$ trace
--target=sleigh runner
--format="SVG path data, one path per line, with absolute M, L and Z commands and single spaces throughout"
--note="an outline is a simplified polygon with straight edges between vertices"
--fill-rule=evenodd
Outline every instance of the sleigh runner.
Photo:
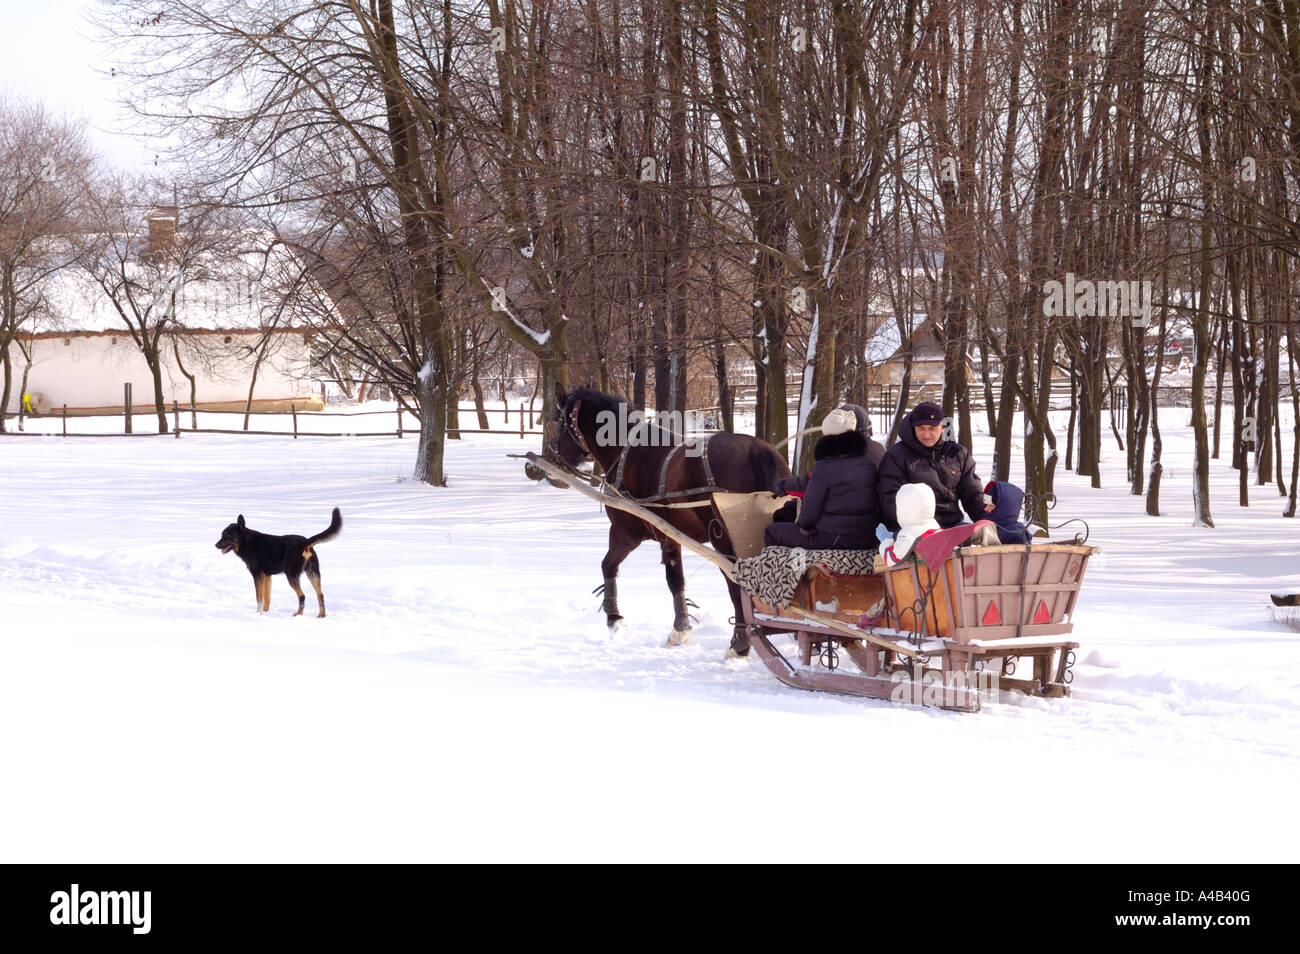
M 1072 617 L 1088 560 L 1097 548 L 1076 544 L 961 546 L 927 564 L 909 560 L 889 568 L 875 562 L 855 572 L 838 572 L 812 555 L 784 606 L 764 602 L 760 590 L 743 572 L 763 548 L 763 530 L 779 503 L 766 493 L 713 493 L 712 510 L 735 556 L 722 555 L 690 538 L 650 509 L 613 492 L 595 490 L 544 458 L 527 454 L 537 468 L 610 507 L 637 516 L 659 533 L 719 566 L 728 580 L 740 586 L 741 624 L 756 655 L 778 680 L 796 688 L 842 693 L 959 710 L 978 710 L 981 694 L 1013 689 L 1039 696 L 1067 696 L 1077 643 L 1071 640 Z M 794 648 L 783 653 L 774 640 L 786 633 L 794 638 Z M 1032 666 L 1027 678 L 1016 671 L 1025 660 Z M 857 561 L 871 556 L 864 551 L 854 551 Z

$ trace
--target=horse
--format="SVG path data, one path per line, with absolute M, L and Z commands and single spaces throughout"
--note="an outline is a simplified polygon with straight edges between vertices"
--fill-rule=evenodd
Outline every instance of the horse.
M 771 490 L 777 479 L 791 476 L 785 457 L 769 443 L 749 435 L 720 432 L 692 442 L 650 422 L 637 425 L 631 432 L 611 424 L 630 420 L 627 401 L 586 387 L 566 393 L 557 383 L 555 417 L 547 428 L 546 457 L 574 468 L 586 460 L 597 460 L 615 492 L 654 509 L 663 519 L 698 542 L 709 542 L 724 555 L 735 556 L 732 543 L 708 502 L 712 490 L 744 493 Z M 611 633 L 623 621 L 617 606 L 617 574 L 621 562 L 642 543 L 654 538 L 660 545 L 667 584 L 673 598 L 675 617 L 668 645 L 678 645 L 688 640 L 691 625 L 680 545 L 632 514 L 607 507 L 610 524 L 608 550 L 601 564 L 604 614 Z M 738 586 L 726 580 L 736 614 L 731 646 L 734 655 L 745 656 L 749 649 Z M 665 504 L 703 501 L 704 507 L 672 507 Z

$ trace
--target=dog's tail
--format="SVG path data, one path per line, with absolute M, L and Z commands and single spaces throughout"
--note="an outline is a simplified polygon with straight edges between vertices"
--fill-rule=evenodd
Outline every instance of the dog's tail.
M 303 552 L 304 559 L 309 559 L 312 555 L 312 550 L 317 543 L 330 540 L 341 531 L 342 523 L 340 511 L 337 507 L 333 509 L 331 522 L 327 529 L 307 539 Z

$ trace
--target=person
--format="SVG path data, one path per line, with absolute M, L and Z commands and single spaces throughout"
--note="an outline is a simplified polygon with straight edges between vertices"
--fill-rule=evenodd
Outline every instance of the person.
M 766 527 L 764 537 L 767 545 L 821 549 L 874 549 L 877 543 L 874 529 L 878 520 L 875 489 L 876 471 L 867 454 L 867 439 L 858 431 L 856 417 L 851 410 L 836 408 L 824 419 L 822 436 L 814 447 L 814 468 L 808 476 L 779 479 L 772 489 L 775 494 L 803 491 L 803 503 L 795 523 L 773 523 Z
M 941 528 L 934 518 L 936 502 L 933 491 L 929 485 L 924 483 L 904 484 L 896 494 L 897 517 L 900 522 L 900 529 L 894 537 L 882 537 L 878 553 L 890 567 L 902 562 L 911 552 L 917 541 Z
M 872 426 L 867 411 L 860 405 L 845 403 L 841 407 L 852 412 L 856 420 L 856 428 L 867 442 L 867 457 L 878 471 L 881 462 L 886 452 L 886 448 L 881 444 L 873 439 Z
M 887 451 L 880 465 L 877 482 L 879 508 L 883 522 L 890 531 L 897 531 L 900 525 L 895 498 L 901 487 L 910 483 L 924 483 L 930 487 L 935 497 L 935 520 L 945 529 L 963 523 L 967 514 L 972 522 L 982 519 L 995 508 L 992 501 L 986 498 L 969 452 L 958 441 L 943 440 L 943 412 L 932 402 L 921 402 L 900 422 L 898 442 Z
M 886 451 L 884 446 L 872 438 L 872 426 L 867 411 L 859 405 L 844 403 L 839 408 L 851 412 L 854 416 L 856 429 L 866 442 L 866 456 L 877 472 Z M 777 522 L 792 523 L 796 518 L 798 509 L 796 500 L 791 500 L 773 515 L 773 520 Z M 810 475 L 796 478 L 790 478 L 786 491 L 802 495 Z
M 1035 535 L 1033 529 L 1020 519 L 1020 512 L 1024 498 L 1024 491 L 1009 482 L 991 481 L 985 485 L 984 493 L 993 501 L 994 507 L 987 517 L 996 523 L 1000 544 L 1021 544 L 1030 543 Z

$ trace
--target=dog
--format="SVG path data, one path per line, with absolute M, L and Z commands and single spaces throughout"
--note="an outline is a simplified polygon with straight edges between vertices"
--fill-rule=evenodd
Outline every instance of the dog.
M 325 604 L 321 585 L 319 560 L 313 549 L 317 544 L 332 539 L 342 528 L 341 514 L 337 506 L 333 511 L 330 525 L 326 530 L 311 537 L 296 535 L 270 535 L 247 528 L 242 513 L 236 521 L 225 528 L 215 546 L 224 554 L 233 550 L 245 564 L 254 579 L 258 612 L 270 612 L 271 576 L 283 572 L 298 598 L 298 609 L 294 616 L 302 615 L 306 597 L 299 585 L 300 576 L 305 572 L 315 591 L 319 602 L 318 618 L 326 617 Z

